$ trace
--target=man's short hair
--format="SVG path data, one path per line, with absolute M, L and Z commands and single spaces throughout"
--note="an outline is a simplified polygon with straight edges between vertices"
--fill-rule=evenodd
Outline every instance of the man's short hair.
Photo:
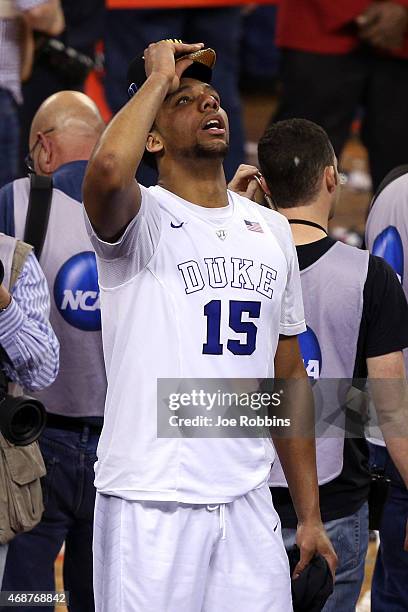
M 310 203 L 318 195 L 323 174 L 325 167 L 335 165 L 335 156 L 333 148 L 327 135 L 323 128 L 312 122 L 304 119 L 292 119 L 280 121 L 271 125 L 259 141 L 258 150 L 258 156 L 261 171 L 271 192 L 273 202 L 279 208 L 290 208 Z

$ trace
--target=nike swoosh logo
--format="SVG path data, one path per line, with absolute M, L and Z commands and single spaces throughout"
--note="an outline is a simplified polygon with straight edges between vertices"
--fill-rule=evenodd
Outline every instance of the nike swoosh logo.
M 181 228 L 183 226 L 184 222 L 182 222 L 178 225 L 173 224 L 173 222 L 171 222 L 171 227 L 174 228 Z

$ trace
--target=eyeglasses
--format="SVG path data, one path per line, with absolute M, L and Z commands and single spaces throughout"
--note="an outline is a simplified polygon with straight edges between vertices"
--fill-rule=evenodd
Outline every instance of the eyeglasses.
M 41 141 L 39 137 L 37 137 L 37 139 L 27 155 L 24 160 L 25 165 L 28 171 L 35 174 L 34 161 L 33 157 L 34 153 L 35 150 L 37 146 Z M 44 135 L 48 134 L 55 130 L 57 128 L 53 127 L 41 132 Z

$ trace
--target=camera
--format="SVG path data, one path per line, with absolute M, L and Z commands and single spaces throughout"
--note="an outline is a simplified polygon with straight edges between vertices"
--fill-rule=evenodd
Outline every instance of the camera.
M 0 369 L 0 432 L 9 442 L 17 446 L 26 446 L 37 440 L 44 428 L 46 423 L 46 412 L 42 403 L 36 399 L 25 395 L 13 396 L 8 394 L 8 380 L 5 374 Z
M 84 81 L 95 65 L 92 58 L 66 45 L 58 39 L 48 37 L 41 33 L 35 33 L 35 61 L 40 62 L 57 72 L 60 77 L 73 83 Z
M 8 380 L 6 375 L 1 369 L 1 360 L 4 356 L 4 351 L 0 345 L 0 433 L 11 443 L 18 446 L 26 446 L 38 439 L 44 429 L 46 422 L 46 412 L 42 403 L 36 399 L 25 395 L 13 396 L 8 393 Z M 0 285 L 3 281 L 4 275 L 4 268 L 3 263 L 0 258 Z

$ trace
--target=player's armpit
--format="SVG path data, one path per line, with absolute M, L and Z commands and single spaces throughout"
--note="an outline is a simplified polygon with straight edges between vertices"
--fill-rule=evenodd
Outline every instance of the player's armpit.
M 101 186 L 104 174 L 101 169 L 94 165 L 87 173 L 84 183 L 83 191 L 84 205 L 89 219 L 97 235 L 104 241 L 114 243 L 122 236 L 129 224 L 139 211 L 141 202 L 141 193 L 140 188 L 135 180 L 122 189 L 114 189 L 109 193 Z

